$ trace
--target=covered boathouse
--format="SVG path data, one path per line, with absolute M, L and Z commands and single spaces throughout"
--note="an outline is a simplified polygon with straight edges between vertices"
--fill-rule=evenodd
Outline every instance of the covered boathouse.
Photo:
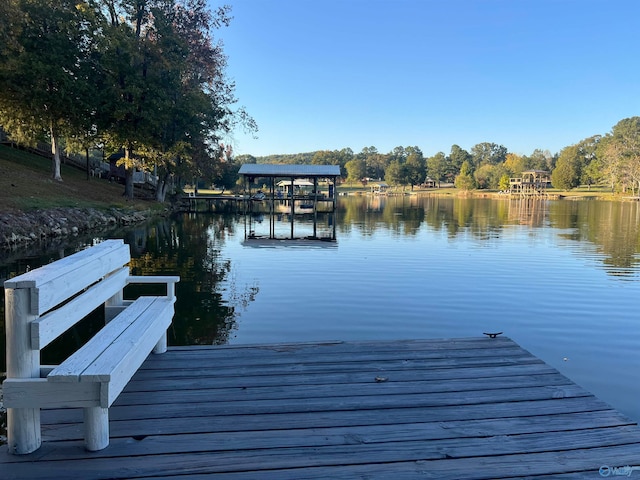
M 258 235 L 250 222 L 245 233 L 245 240 L 323 240 L 336 241 L 334 216 L 337 204 L 337 180 L 341 174 L 339 165 L 243 164 L 238 173 L 243 176 L 245 185 L 245 209 L 246 217 L 251 223 L 252 213 L 269 213 L 269 235 Z M 295 217 L 302 214 L 313 216 L 313 233 L 302 237 L 295 235 Z M 283 213 L 289 215 L 289 229 L 285 237 L 276 235 L 276 216 Z M 328 214 L 330 231 L 322 236 L 318 234 L 319 213 Z M 310 190 L 298 188 L 302 181 L 310 186 Z

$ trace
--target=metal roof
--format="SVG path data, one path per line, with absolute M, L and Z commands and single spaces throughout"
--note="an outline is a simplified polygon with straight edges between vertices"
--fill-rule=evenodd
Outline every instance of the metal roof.
M 337 177 L 341 175 L 339 165 L 309 165 L 273 164 L 243 164 L 239 171 L 239 175 L 261 177 L 305 177 L 309 178 L 318 177 Z

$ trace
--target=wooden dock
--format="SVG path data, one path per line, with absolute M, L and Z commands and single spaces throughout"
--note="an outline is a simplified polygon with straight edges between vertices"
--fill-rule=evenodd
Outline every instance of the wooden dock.
M 211 347 L 173 347 L 165 354 L 149 358 L 110 410 L 111 445 L 103 451 L 89 453 L 83 449 L 80 409 L 43 411 L 43 447 L 28 456 L 10 456 L 5 445 L 0 453 L 0 477 L 4 479 L 207 479 L 395 479 L 601 478 L 601 473 L 622 473 L 614 468 L 640 465 L 640 427 L 517 345 L 507 337 L 408 341 L 339 342 Z

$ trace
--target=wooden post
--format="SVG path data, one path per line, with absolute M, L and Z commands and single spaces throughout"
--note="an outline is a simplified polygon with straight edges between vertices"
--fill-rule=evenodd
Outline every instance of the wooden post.
M 291 217 L 291 226 L 290 224 L 291 230 L 290 239 L 294 239 L 294 221 L 295 207 L 294 186 L 294 177 L 291 177 L 291 211 L 290 209 Z
M 155 354 L 161 354 L 166 352 L 168 347 L 167 332 L 165 331 L 158 341 L 154 347 L 152 351 Z M 175 282 L 168 282 L 166 287 L 167 289 L 167 297 L 175 301 Z
M 40 378 L 40 361 L 39 350 L 31 350 L 30 323 L 38 317 L 30 312 L 30 289 L 5 288 L 5 311 L 7 363 L 7 378 Z M 40 408 L 7 408 L 7 425 L 8 451 L 12 454 L 28 454 L 38 449 L 41 444 Z
M 108 408 L 96 407 L 83 408 L 84 414 L 84 430 L 85 446 L 88 451 L 98 451 L 106 448 L 109 444 L 109 425 Z
M 123 310 L 124 298 L 122 289 L 117 294 L 112 297 L 105 302 L 105 324 L 109 323 L 111 320 Z

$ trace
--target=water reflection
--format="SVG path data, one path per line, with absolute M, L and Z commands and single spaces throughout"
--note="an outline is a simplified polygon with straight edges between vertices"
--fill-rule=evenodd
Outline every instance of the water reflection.
M 530 226 L 532 235 L 546 234 L 549 227 L 557 229 L 556 233 L 560 238 L 574 242 L 582 252 L 591 256 L 595 247 L 597 253 L 602 255 L 601 264 L 609 275 L 621 277 L 636 275 L 639 262 L 640 240 L 640 202 L 617 202 L 590 200 L 554 200 L 514 198 L 476 198 L 404 196 L 390 197 L 364 196 L 342 200 L 340 204 L 339 231 L 345 234 L 355 230 L 372 237 L 379 229 L 406 236 L 418 235 L 423 225 L 436 232 L 445 232 L 452 241 L 461 235 L 470 235 L 479 241 L 500 238 L 504 233 L 505 229 L 515 225 Z
M 640 206 L 638 202 L 558 201 L 500 198 L 421 197 L 413 195 L 387 197 L 364 195 L 340 198 L 336 218 L 338 239 L 356 231 L 364 240 L 382 234 L 397 238 L 417 237 L 425 232 L 445 234 L 451 243 L 469 238 L 484 246 L 504 237 L 513 226 L 527 226 L 532 236 L 556 235 L 560 241 L 569 242 L 575 255 L 597 260 L 610 277 L 634 280 L 638 278 L 640 230 Z M 240 314 L 258 295 L 261 286 L 252 282 L 238 283 L 233 256 L 224 253 L 227 239 L 242 236 L 244 231 L 244 216 L 228 208 L 222 213 L 183 214 L 169 219 L 161 219 L 123 230 L 110 230 L 96 236 L 55 242 L 21 251 L 4 252 L 0 265 L 0 276 L 3 280 L 63 257 L 104 238 L 124 238 L 132 250 L 131 272 L 138 275 L 179 274 L 182 280 L 177 286 L 176 320 L 170 333 L 170 342 L 177 345 L 226 343 L 238 328 L 237 321 Z M 86 327 L 85 331 L 72 332 L 63 341 L 74 345 L 94 331 L 96 327 Z M 146 291 L 150 286 L 130 287 L 128 293 L 133 296 Z M 0 339 L 3 354 L 0 367 L 4 370 L 4 323 L 2 319 Z
M 634 323 L 639 274 L 640 210 L 639 202 L 561 201 L 510 199 L 365 195 L 340 198 L 335 218 L 337 242 L 333 248 L 260 249 L 243 247 L 245 218 L 227 205 L 224 211 L 180 215 L 121 230 L 115 230 L 2 254 L 0 276 L 3 280 L 58 259 L 105 238 L 124 238 L 132 250 L 131 272 L 136 275 L 177 274 L 182 277 L 177 287 L 176 315 L 169 333 L 170 345 L 221 344 L 230 342 L 466 336 L 505 329 L 512 338 L 606 399 L 613 379 L 619 379 L 629 391 L 625 395 L 609 400 L 639 418 L 634 380 L 624 378 L 625 366 L 640 360 L 635 353 L 640 333 Z M 43 363 L 58 363 L 96 331 L 104 321 L 99 310 L 48 347 L 43 354 Z M 0 372 L 5 370 L 4 298 L 0 326 Z M 151 292 L 152 286 L 130 286 L 127 295 Z M 572 357 L 572 362 L 553 364 L 553 358 Z M 615 339 L 605 345 L 601 339 L 605 337 Z M 286 215 L 279 220 L 288 224 Z
M 221 344 L 227 342 L 232 332 L 237 328 L 236 321 L 239 314 L 255 298 L 260 288 L 256 285 L 240 285 L 236 283 L 231 259 L 221 255 L 227 237 L 234 234 L 239 222 L 238 217 L 231 215 L 185 214 L 179 217 L 128 231 L 124 240 L 132 246 L 131 269 L 134 275 L 180 274 L 181 280 L 176 287 L 176 315 L 170 332 L 169 343 L 175 345 Z M 133 297 L 147 292 L 150 286 L 130 286 L 126 293 Z

